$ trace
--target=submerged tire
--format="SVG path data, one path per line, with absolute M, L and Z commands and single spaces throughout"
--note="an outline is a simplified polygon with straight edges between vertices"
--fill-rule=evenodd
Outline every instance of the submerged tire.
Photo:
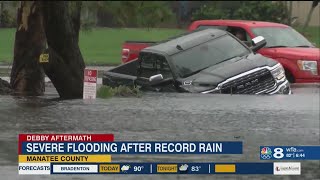
M 285 73 L 287 80 L 291 83 L 295 83 L 295 79 L 291 72 L 289 70 L 285 69 Z

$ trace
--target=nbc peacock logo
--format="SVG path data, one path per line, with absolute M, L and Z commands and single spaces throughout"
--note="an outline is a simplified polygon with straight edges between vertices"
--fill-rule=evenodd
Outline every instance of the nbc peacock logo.
M 268 147 L 263 147 L 261 150 L 260 155 L 262 159 L 271 159 L 272 155 L 272 152 L 270 148 Z

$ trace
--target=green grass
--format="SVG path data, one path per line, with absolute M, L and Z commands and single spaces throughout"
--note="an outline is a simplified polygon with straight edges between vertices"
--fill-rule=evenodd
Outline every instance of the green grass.
M 129 40 L 154 41 L 158 41 L 163 40 L 169 37 L 177 35 L 184 32 L 184 30 L 174 29 L 151 29 L 149 32 L 145 29 L 125 28 L 121 29 L 105 28 L 95 28 L 90 31 L 81 31 L 80 36 L 80 48 L 83 56 L 87 65 L 115 65 L 121 63 L 121 47 L 124 41 Z M 0 63 L 11 63 L 13 58 L 13 50 L 15 34 L 15 29 L 9 28 L 0 28 Z M 301 28 L 297 27 L 296 29 L 302 33 L 312 42 L 316 43 L 319 48 L 320 42 L 319 27 L 308 27 L 306 32 L 301 32 Z
M 11 28 L 0 28 L 0 63 L 11 63 L 13 59 L 13 51 L 15 35 L 15 29 Z
M 145 29 L 120 29 L 102 28 L 98 28 L 88 32 L 81 32 L 80 37 L 80 46 L 83 56 L 87 63 L 100 64 L 119 64 L 121 61 L 121 51 L 123 42 L 127 40 L 155 41 L 159 41 L 175 35 L 179 34 L 183 32 L 182 30 L 172 29 L 153 29 L 149 31 Z
M 179 34 L 184 32 L 183 30 L 175 29 L 151 29 L 148 31 L 145 29 L 137 29 L 131 28 L 129 29 L 125 28 L 121 29 L 103 28 L 95 28 L 90 31 L 81 31 L 79 43 L 82 54 L 87 65 L 104 64 L 121 64 L 121 51 L 123 42 L 127 40 L 156 41 L 160 41 Z M 13 56 L 13 47 L 14 43 L 15 29 L 5 29 L 0 28 L 0 63 L 8 63 L 12 62 Z
M 114 96 L 121 97 L 141 97 L 141 93 L 138 87 L 133 87 L 121 86 L 113 88 L 108 86 L 102 85 L 97 91 L 97 97 L 100 98 L 104 98 L 102 99 L 109 98 Z
M 316 46 L 319 47 L 320 47 L 320 27 L 312 26 L 314 27 L 309 27 L 304 31 L 302 31 L 302 27 L 295 27 L 295 29 L 305 36 L 308 39 L 313 43 L 316 43 Z

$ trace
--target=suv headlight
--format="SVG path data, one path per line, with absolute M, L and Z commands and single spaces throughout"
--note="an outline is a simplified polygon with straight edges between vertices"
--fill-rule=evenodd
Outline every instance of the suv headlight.
M 273 76 L 276 80 L 279 80 L 283 78 L 284 76 L 285 78 L 285 73 L 284 69 L 281 64 L 276 65 L 277 67 L 275 69 L 271 70 L 271 72 Z
M 310 71 L 313 75 L 318 75 L 317 65 L 317 61 L 307 60 L 299 60 L 298 59 L 297 64 L 300 70 L 306 71 Z

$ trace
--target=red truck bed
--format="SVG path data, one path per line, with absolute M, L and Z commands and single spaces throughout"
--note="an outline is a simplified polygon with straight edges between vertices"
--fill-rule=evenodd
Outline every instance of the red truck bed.
M 156 43 L 157 42 L 145 41 L 125 41 L 122 47 L 122 63 L 126 63 L 135 59 L 138 57 L 140 51 L 145 48 L 150 46 Z

